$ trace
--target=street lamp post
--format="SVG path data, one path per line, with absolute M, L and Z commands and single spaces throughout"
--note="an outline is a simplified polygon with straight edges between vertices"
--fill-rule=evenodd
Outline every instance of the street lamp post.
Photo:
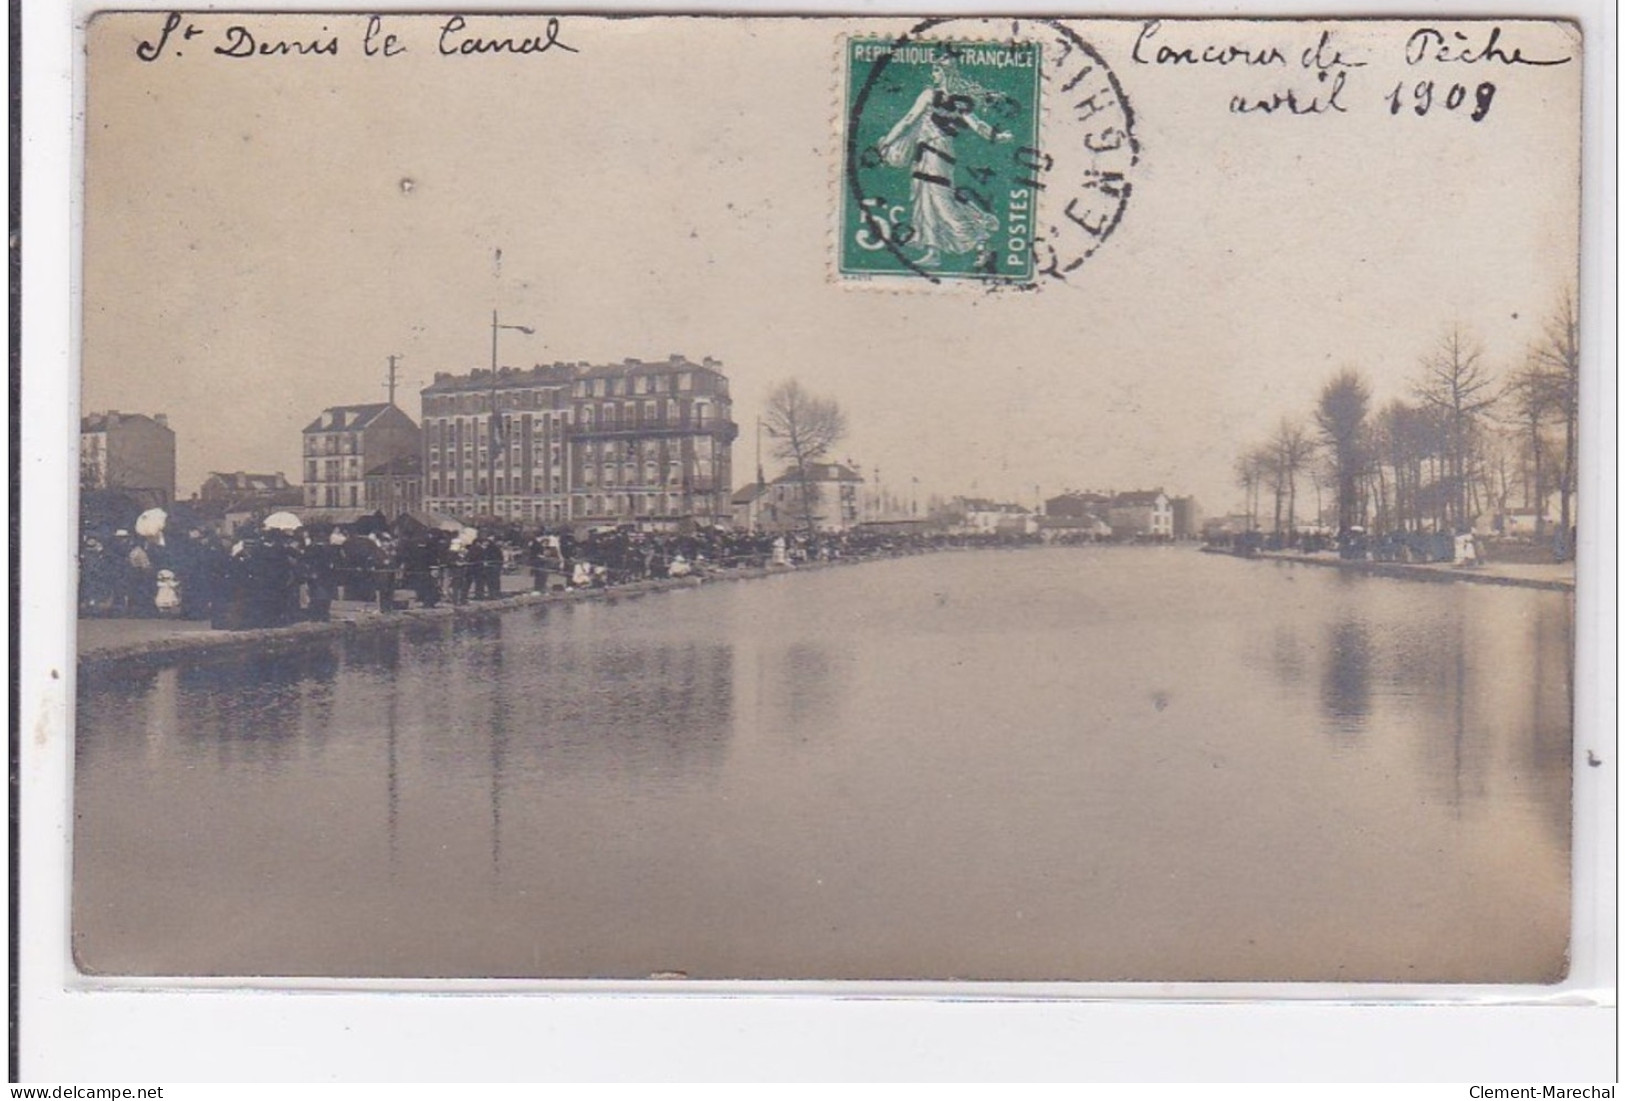
M 489 421 L 487 434 L 488 452 L 488 499 L 490 516 L 496 517 L 496 457 L 499 434 L 499 424 L 497 404 L 498 376 L 498 335 L 501 330 L 511 330 L 534 336 L 535 329 L 522 325 L 504 325 L 499 322 L 498 311 L 494 307 L 492 317 L 491 367 Z

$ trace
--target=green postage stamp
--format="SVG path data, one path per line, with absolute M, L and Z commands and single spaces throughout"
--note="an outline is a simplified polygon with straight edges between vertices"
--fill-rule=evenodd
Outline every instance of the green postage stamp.
M 930 279 L 1030 283 L 1035 276 L 1034 235 L 1042 156 L 1039 131 L 1042 48 L 1040 42 L 858 37 L 846 44 L 844 180 L 841 192 L 839 268 L 842 277 L 924 276 Z

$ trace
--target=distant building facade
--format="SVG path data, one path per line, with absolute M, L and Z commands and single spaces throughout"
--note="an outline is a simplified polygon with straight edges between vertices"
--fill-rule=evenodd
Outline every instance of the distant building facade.
M 145 415 L 108 411 L 84 416 L 81 421 L 80 452 L 80 487 L 86 490 L 119 490 L 137 493 L 161 505 L 174 502 L 176 486 L 176 440 L 164 414 Z
M 1202 535 L 1202 513 L 1199 505 L 1193 495 L 1170 498 L 1170 506 L 1172 514 L 1172 538 L 1177 539 L 1196 539 Z
M 770 503 L 770 488 L 767 483 L 758 481 L 750 483 L 736 491 L 731 499 L 732 509 L 732 523 L 734 528 L 746 531 L 760 530 L 764 525 L 766 510 Z
M 405 413 L 390 402 L 329 407 L 304 429 L 304 506 L 311 509 L 364 508 L 366 499 L 366 472 L 400 458 L 421 454 L 422 436 L 419 426 Z
M 416 454 L 399 457 L 374 467 L 364 474 L 364 507 L 370 512 L 380 512 L 392 521 L 404 513 L 421 511 L 423 507 L 423 490 L 422 455 Z
M 1172 539 L 1174 535 L 1173 509 L 1171 499 L 1160 488 L 1152 490 L 1119 493 L 1114 496 L 1107 520 L 1116 539 Z
M 1039 531 L 1038 517 L 1025 507 L 1015 503 L 1001 502 L 978 498 L 961 498 L 957 503 L 957 510 L 961 517 L 959 527 L 964 532 L 983 535 L 1028 535 Z
M 1080 521 L 1097 520 L 1103 523 L 1107 522 L 1113 498 L 1109 494 L 1094 492 L 1067 491 L 1057 496 L 1049 498 L 1044 503 L 1045 516 Z
M 767 485 L 766 491 L 759 499 L 754 527 L 759 530 L 780 531 L 805 531 L 810 526 L 815 532 L 844 532 L 854 527 L 860 520 L 860 492 L 865 480 L 860 474 L 844 464 L 813 462 L 806 464 L 805 493 L 802 480 L 795 468 L 787 470 Z
M 556 364 L 526 369 L 478 370 L 465 375 L 440 374 L 422 391 L 424 506 L 429 510 L 465 517 L 490 514 L 513 521 L 544 524 L 609 524 L 642 523 L 665 526 L 687 521 L 726 525 L 731 521 L 731 444 L 737 436 L 727 378 L 709 356 L 698 364 L 676 354 L 665 361 L 648 363 L 633 358 L 614 365 Z M 494 451 L 490 432 L 493 404 L 497 415 Z
M 230 511 L 250 510 L 257 506 L 272 508 L 303 504 L 303 493 L 300 487 L 292 485 L 281 471 L 267 474 L 238 471 L 234 472 L 210 472 L 200 487 L 198 498 L 203 504 Z

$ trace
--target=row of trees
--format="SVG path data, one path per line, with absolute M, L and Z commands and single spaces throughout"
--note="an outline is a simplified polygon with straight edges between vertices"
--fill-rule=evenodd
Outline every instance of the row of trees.
M 1316 495 L 1317 522 L 1321 520 L 1323 491 L 1331 493 L 1339 536 L 1358 526 L 1377 531 L 1465 531 L 1483 514 L 1505 515 L 1515 502 L 1533 511 L 1537 539 L 1546 537 L 1547 501 L 1558 497 L 1562 533 L 1571 530 L 1577 469 L 1579 368 L 1578 322 L 1573 294 L 1566 294 L 1520 365 L 1501 380 L 1491 372 L 1477 343 L 1457 326 L 1420 363 L 1407 398 L 1396 398 L 1373 412 L 1371 387 L 1355 368 L 1345 368 L 1324 385 L 1310 423 L 1284 417 L 1271 438 L 1239 456 L 1235 470 L 1255 530 L 1268 499 L 1273 499 L 1272 531 L 1290 534 L 1298 529 L 1299 487 L 1307 477 Z

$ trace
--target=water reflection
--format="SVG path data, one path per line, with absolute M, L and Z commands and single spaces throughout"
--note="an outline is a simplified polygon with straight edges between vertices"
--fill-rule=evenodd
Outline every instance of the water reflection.
M 774 688 L 773 701 L 784 720 L 784 730 L 795 735 L 803 735 L 813 730 L 826 730 L 843 695 L 836 680 L 835 661 L 827 645 L 817 640 L 802 640 L 785 647 L 770 664 Z
M 300 745 L 319 748 L 331 734 L 336 679 L 341 665 L 330 645 L 317 645 L 266 653 L 253 662 L 236 659 L 181 665 L 176 672 L 179 735 L 197 746 L 215 748 L 222 762 L 241 760 L 271 766 L 285 761 Z
M 950 555 L 602 604 L 560 604 L 486 618 L 418 622 L 257 658 L 199 662 L 80 678 L 74 922 L 84 957 L 114 972 L 478 975 L 640 974 L 677 965 L 700 977 L 1258 978 L 1546 976 L 1565 949 L 1573 617 L 1562 595 L 1405 583 L 1126 548 L 1122 553 Z
M 1327 719 L 1327 731 L 1345 741 L 1362 732 L 1371 708 L 1371 644 L 1367 626 L 1359 620 L 1345 619 L 1329 626 L 1327 630 L 1327 660 L 1321 682 L 1321 700 Z

